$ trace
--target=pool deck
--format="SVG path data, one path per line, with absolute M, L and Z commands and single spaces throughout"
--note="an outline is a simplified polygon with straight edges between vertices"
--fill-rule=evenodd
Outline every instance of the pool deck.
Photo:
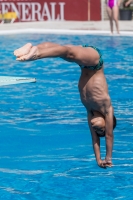
M 82 34 L 96 34 L 109 35 L 110 33 L 110 29 L 109 22 L 108 20 L 106 21 L 55 21 L 27 22 L 7 24 L 0 24 L 0 34 L 22 33 L 25 32 L 29 33 L 33 32 L 50 33 L 60 33 L 67 34 L 71 33 Z M 120 33 L 122 35 L 133 36 L 133 21 L 119 21 Z M 114 35 L 118 35 L 115 32 L 115 31 L 114 32 Z M 114 30 L 115 30 L 115 27 L 115 23 L 114 26 Z

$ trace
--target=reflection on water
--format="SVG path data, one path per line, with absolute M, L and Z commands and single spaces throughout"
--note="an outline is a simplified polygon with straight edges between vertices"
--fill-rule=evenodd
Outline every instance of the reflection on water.
M 85 36 L 79 36 L 31 34 L 29 35 L 15 35 L 1 36 L 0 40 L 1 44 L 0 54 L 1 64 L 0 75 L 36 77 L 38 83 L 14 85 L 1 87 L 0 100 L 0 139 L 1 137 L 0 148 L 1 152 L 0 157 L 0 200 L 10 199 L 37 200 L 43 199 L 50 200 L 65 200 L 72 199 L 85 200 L 106 199 L 110 200 L 119 199 L 125 199 L 132 200 L 133 180 L 133 117 L 133 94 L 132 90 L 133 82 L 133 37 L 121 37 Z M 68 44 L 72 43 L 77 45 L 87 43 L 99 47 L 103 54 L 105 65 L 104 69 L 108 84 L 111 97 L 118 123 L 114 133 L 115 137 L 113 156 L 114 167 L 105 170 L 97 167 L 91 143 L 91 138 L 86 119 L 86 112 L 80 101 L 77 84 L 80 74 L 80 69 L 77 65 L 66 62 L 58 58 L 52 59 L 44 59 L 34 62 L 20 63 L 16 62 L 12 51 L 27 42 L 35 44 L 45 41 L 50 41 L 62 44 Z M 101 143 L 102 159 L 105 155 L 105 142 L 103 138 Z

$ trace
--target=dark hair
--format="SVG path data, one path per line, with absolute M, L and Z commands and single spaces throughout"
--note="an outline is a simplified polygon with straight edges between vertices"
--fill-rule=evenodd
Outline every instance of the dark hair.
M 117 123 L 116 117 L 114 115 L 113 117 L 113 129 L 116 127 Z
M 115 116 L 113 116 L 113 130 L 114 130 L 117 124 L 117 121 Z M 96 134 L 100 137 L 105 137 L 105 130 L 102 134 L 98 134 L 96 131 Z
M 98 137 L 105 137 L 105 131 L 101 134 L 100 134 L 96 132 L 96 133 Z

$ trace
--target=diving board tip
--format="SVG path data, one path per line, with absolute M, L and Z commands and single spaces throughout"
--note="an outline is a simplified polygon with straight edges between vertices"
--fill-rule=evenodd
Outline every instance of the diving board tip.
M 35 83 L 36 81 L 36 79 L 35 78 L 23 77 L 19 77 L 5 76 L 0 76 L 0 86 L 7 85 L 17 84 L 26 83 Z

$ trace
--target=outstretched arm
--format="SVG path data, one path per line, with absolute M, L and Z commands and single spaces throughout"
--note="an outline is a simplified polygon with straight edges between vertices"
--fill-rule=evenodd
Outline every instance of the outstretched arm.
M 14 50 L 14 55 L 18 58 L 15 60 L 22 61 L 26 61 L 39 59 L 43 58 L 54 57 L 60 57 L 65 60 L 72 62 L 74 62 L 80 65 L 90 66 L 94 66 L 98 64 L 99 60 L 99 56 L 98 52 L 94 49 L 90 47 L 83 48 L 82 46 L 65 45 L 63 46 L 58 44 L 52 43 L 46 43 L 48 42 L 33 46 L 29 43 L 25 45 L 19 49 L 15 51 Z
M 100 139 L 96 133 L 93 129 L 94 128 L 90 128 L 91 132 L 92 138 L 93 147 L 96 159 L 97 163 L 99 167 L 104 168 L 108 167 L 108 166 L 105 162 L 105 161 L 101 159 L 100 150 Z
M 105 129 L 106 135 L 105 133 L 106 143 L 106 152 L 105 163 L 109 166 L 111 167 L 112 165 L 112 158 L 113 142 L 113 109 L 111 105 L 110 107 L 107 114 L 106 113 L 105 120 Z
M 102 159 L 101 161 L 100 148 L 100 139 L 94 130 L 90 122 L 90 116 L 88 116 L 88 124 L 91 132 L 92 140 L 93 147 L 96 159 L 98 166 L 102 168 L 106 168 L 106 164 Z

